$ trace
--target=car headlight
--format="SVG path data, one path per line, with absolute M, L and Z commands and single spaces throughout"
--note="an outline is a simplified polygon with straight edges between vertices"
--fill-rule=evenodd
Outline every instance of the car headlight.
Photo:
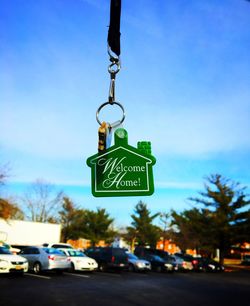
M 1 269 L 5 269 L 9 266 L 9 262 L 6 260 L 0 259 L 0 269 L 3 270 Z
M 139 262 L 139 263 L 136 264 L 136 266 L 140 268 L 144 267 L 144 263 Z
M 170 268 L 171 268 L 172 265 L 167 263 L 165 263 L 164 266 Z
M 209 264 L 209 267 L 214 270 L 215 268 L 215 266 L 211 264 Z

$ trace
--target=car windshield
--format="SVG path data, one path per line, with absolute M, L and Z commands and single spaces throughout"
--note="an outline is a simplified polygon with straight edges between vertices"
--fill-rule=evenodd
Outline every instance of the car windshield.
M 182 259 L 187 262 L 192 262 L 193 258 L 191 255 L 185 254 L 175 253 L 175 257 L 176 256 L 181 259 Z
M 137 260 L 139 258 L 137 256 L 131 253 L 128 253 L 128 255 L 129 259 L 133 259 Z
M 192 262 L 193 258 L 190 256 L 185 255 L 184 257 L 183 255 L 183 259 L 187 262 Z
M 115 257 L 116 256 L 126 255 L 126 253 L 124 249 L 120 248 L 114 248 L 112 249 L 111 247 L 112 253 Z
M 60 255 L 64 255 L 65 257 L 65 254 L 61 251 L 57 249 L 51 248 L 43 248 L 44 251 L 48 254 Z
M 152 255 L 152 258 L 155 260 L 163 262 L 165 261 L 160 257 L 157 255 Z
M 74 249 L 70 250 L 71 249 L 67 250 L 67 252 L 68 256 L 73 257 L 87 257 L 84 253 L 78 250 L 72 250 Z
M 169 258 L 169 254 L 168 253 L 163 251 L 164 252 L 158 252 L 158 254 L 156 254 L 162 258 L 167 259 Z
M 0 247 L 0 254 L 8 255 L 12 255 L 12 254 L 9 249 L 8 249 L 4 247 Z

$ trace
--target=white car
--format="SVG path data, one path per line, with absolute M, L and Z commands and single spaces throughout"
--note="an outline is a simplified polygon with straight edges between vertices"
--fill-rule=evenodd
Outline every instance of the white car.
M 22 274 L 28 271 L 28 261 L 23 257 L 18 255 L 14 255 L 8 248 L 4 247 L 0 247 L 0 273 L 5 273 L 18 272 Z
M 73 249 L 72 245 L 67 243 L 43 243 L 42 247 L 53 248 L 59 249 L 60 248 L 68 248 Z
M 71 271 L 93 271 L 97 269 L 99 267 L 98 266 L 97 262 L 93 259 L 84 254 L 83 252 L 76 249 L 62 248 L 58 249 L 63 252 L 69 259 L 70 257 L 71 265 Z

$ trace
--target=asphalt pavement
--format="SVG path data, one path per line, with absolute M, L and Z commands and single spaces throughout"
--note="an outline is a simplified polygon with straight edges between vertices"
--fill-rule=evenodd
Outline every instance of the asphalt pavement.
M 51 273 L 39 275 L 28 273 L 23 276 L 13 275 L 0 275 L 0 305 L 33 305 L 40 306 L 44 305 L 49 306 L 60 305 L 75 306 L 79 305 L 90 306 L 107 306 L 126 306 L 130 305 L 139 306 L 148 306 L 152 305 L 157 306 L 165 305 L 170 306 L 196 306 L 200 305 L 207 306 L 236 305 L 240 304 L 245 305 L 249 305 L 250 280 L 250 270 L 229 270 L 223 273 L 197 273 L 193 272 L 185 273 L 157 273 L 153 272 L 145 273 L 136 273 L 128 272 L 116 273 L 112 272 L 76 273 L 65 273 L 62 275 Z

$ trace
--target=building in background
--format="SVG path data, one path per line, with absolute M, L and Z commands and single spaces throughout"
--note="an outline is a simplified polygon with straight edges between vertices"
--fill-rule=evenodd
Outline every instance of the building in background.
M 61 225 L 59 224 L 46 223 L 26 221 L 14 220 L 8 220 L 0 219 L 0 241 L 16 247 L 20 246 L 29 245 L 41 245 L 44 243 L 57 243 L 60 241 L 61 231 Z

